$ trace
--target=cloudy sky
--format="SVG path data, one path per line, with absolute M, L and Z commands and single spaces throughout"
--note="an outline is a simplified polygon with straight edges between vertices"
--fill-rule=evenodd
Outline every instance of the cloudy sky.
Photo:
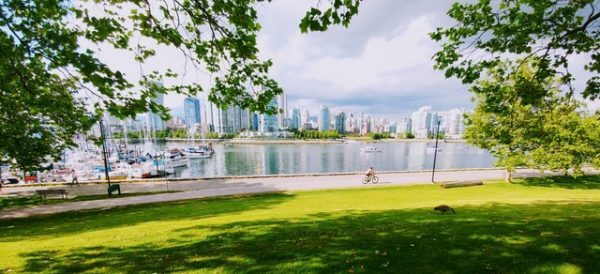
M 392 0 L 364 1 L 358 14 L 347 29 L 336 26 L 323 33 L 300 34 L 298 23 L 314 1 L 303 1 L 281 0 L 259 6 L 260 21 L 263 27 L 259 38 L 262 57 L 274 60 L 273 77 L 278 80 L 286 92 L 289 106 L 303 108 L 314 111 L 323 103 L 335 111 L 363 112 L 377 116 L 402 116 L 424 105 L 432 105 L 434 109 L 471 108 L 470 95 L 458 81 L 445 79 L 442 73 L 434 70 L 431 58 L 437 47 L 429 38 L 427 34 L 436 28 L 450 23 L 445 14 L 452 2 L 428 0 L 422 1 L 402 1 Z
M 332 111 L 362 112 L 380 117 L 400 118 L 421 106 L 429 105 L 438 110 L 453 108 L 473 108 L 468 91 L 458 81 L 445 79 L 442 72 L 434 71 L 431 58 L 437 47 L 426 35 L 438 26 L 449 25 L 449 20 L 445 14 L 452 2 L 431 0 L 419 1 L 380 0 L 363 2 L 358 15 L 352 21 L 349 28 L 336 26 L 323 33 L 301 34 L 298 25 L 304 14 L 316 1 L 278 0 L 270 3 L 260 3 L 257 8 L 262 29 L 258 37 L 261 59 L 273 59 L 272 77 L 278 81 L 287 95 L 289 109 L 296 107 L 307 109 L 314 115 L 321 104 L 329 106 Z M 184 97 L 180 95 L 168 95 L 165 99 L 165 104 L 173 109 L 176 115 L 181 112 Z M 188 73 L 187 78 L 201 77 Z
M 452 21 L 445 14 L 454 1 L 426 0 L 419 1 L 403 0 L 375 0 L 363 1 L 358 14 L 347 29 L 337 25 L 322 33 L 301 34 L 298 25 L 305 12 L 318 1 L 278 0 L 258 4 L 259 18 L 262 28 L 258 38 L 261 58 L 273 60 L 272 77 L 278 81 L 287 95 L 289 109 L 296 107 L 309 110 L 314 116 L 321 104 L 329 106 L 332 111 L 361 112 L 375 116 L 398 119 L 425 105 L 431 105 L 435 111 L 456 108 L 473 109 L 467 88 L 454 79 L 445 79 L 442 72 L 433 70 L 432 56 L 439 46 L 427 36 L 437 27 L 453 25 Z M 157 47 L 160 56 L 151 61 L 148 69 L 169 64 L 173 67 L 185 67 L 185 60 L 176 52 L 170 52 Z M 124 65 L 120 53 L 104 51 L 108 63 L 122 68 L 131 74 L 140 73 L 136 66 Z M 180 95 L 166 95 L 165 105 L 173 109 L 175 115 L 182 115 L 184 97 Z M 210 76 L 197 71 L 187 71 L 181 82 L 194 81 L 210 85 Z M 580 71 L 574 73 L 589 77 L 582 69 L 585 58 L 574 57 L 572 61 Z M 600 104 L 599 100 L 591 106 L 596 109 Z M 206 101 L 204 93 L 200 98 Z M 582 80 L 578 86 L 584 86 Z

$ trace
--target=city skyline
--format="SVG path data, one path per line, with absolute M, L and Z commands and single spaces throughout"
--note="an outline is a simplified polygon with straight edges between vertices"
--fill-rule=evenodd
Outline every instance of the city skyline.
M 325 131 L 334 130 L 341 133 L 359 134 L 363 135 L 371 133 L 389 133 L 402 136 L 409 132 L 417 138 L 428 138 L 434 133 L 439 120 L 441 131 L 448 137 L 454 139 L 461 139 L 464 132 L 464 114 L 468 111 L 463 108 L 441 109 L 435 109 L 431 106 L 422 106 L 413 110 L 401 118 L 393 118 L 382 116 L 377 117 L 369 113 L 342 110 L 338 111 L 331 111 L 327 105 L 320 105 L 319 110 L 315 112 L 295 106 L 290 110 L 287 101 L 287 97 L 285 93 L 273 98 L 269 105 L 281 110 L 278 114 L 272 115 L 262 114 L 235 106 L 222 109 L 207 101 L 203 102 L 195 97 L 186 97 L 184 104 L 184 112 L 178 115 L 173 113 L 171 121 L 165 121 L 164 124 L 180 127 L 182 123 L 189 129 L 195 126 L 194 131 L 213 132 L 221 134 L 236 134 L 242 132 L 255 132 L 247 136 L 272 136 L 286 130 L 312 130 Z M 200 116 L 200 109 L 206 110 L 202 119 L 192 122 L 190 116 Z M 156 114 L 147 113 L 151 119 Z M 161 103 L 159 98 L 156 103 Z M 150 124 L 155 124 L 154 120 Z

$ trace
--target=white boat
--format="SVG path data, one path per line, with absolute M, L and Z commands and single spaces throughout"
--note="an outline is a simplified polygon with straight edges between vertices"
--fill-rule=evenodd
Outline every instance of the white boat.
M 151 164 L 135 164 L 131 166 L 131 171 L 130 173 L 132 178 L 145 178 L 149 177 L 154 169 Z
M 211 147 L 205 146 L 200 146 L 198 147 L 192 147 L 188 148 L 188 157 L 191 159 L 195 159 L 210 158 L 214 155 L 214 151 Z
M 376 148 L 377 147 L 368 146 L 366 147 L 361 148 L 361 152 L 365 153 L 369 153 L 380 152 L 382 151 Z
M 129 173 L 127 170 L 121 169 L 116 169 L 118 170 L 109 171 L 109 178 L 112 180 L 119 180 L 126 179 L 129 177 Z M 106 177 L 104 173 L 102 173 L 100 177 L 101 179 L 106 180 Z
M 131 176 L 130 175 L 131 167 L 128 165 L 124 163 L 118 163 L 120 164 L 113 165 L 109 167 L 110 171 L 109 169 L 108 175 L 111 180 L 117 180 L 126 179 Z M 101 171 L 101 175 L 100 178 L 105 180 L 106 178 L 105 173 Z
M 172 149 L 164 153 L 162 157 L 155 157 L 154 165 L 167 171 L 174 168 L 179 167 L 183 167 L 188 165 L 188 160 L 189 160 L 188 156 L 178 149 Z
M 436 148 L 434 147 L 427 147 L 426 150 L 428 152 L 435 152 L 436 150 Z M 438 152 L 442 151 L 442 149 L 438 147 L 437 150 Z

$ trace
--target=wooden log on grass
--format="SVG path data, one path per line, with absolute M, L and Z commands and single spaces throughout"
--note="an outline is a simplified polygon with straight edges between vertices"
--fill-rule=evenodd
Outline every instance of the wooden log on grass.
M 441 187 L 446 188 L 466 187 L 471 186 L 483 185 L 483 182 L 480 180 L 469 180 L 467 181 L 457 181 L 447 182 L 441 183 Z

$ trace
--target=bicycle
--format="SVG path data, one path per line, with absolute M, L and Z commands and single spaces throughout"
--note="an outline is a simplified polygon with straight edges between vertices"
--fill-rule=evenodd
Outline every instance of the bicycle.
M 370 175 L 372 176 L 365 176 L 362 181 L 363 184 L 368 184 L 370 182 L 374 183 L 372 184 L 377 184 L 379 180 L 378 176 L 374 175 Z

